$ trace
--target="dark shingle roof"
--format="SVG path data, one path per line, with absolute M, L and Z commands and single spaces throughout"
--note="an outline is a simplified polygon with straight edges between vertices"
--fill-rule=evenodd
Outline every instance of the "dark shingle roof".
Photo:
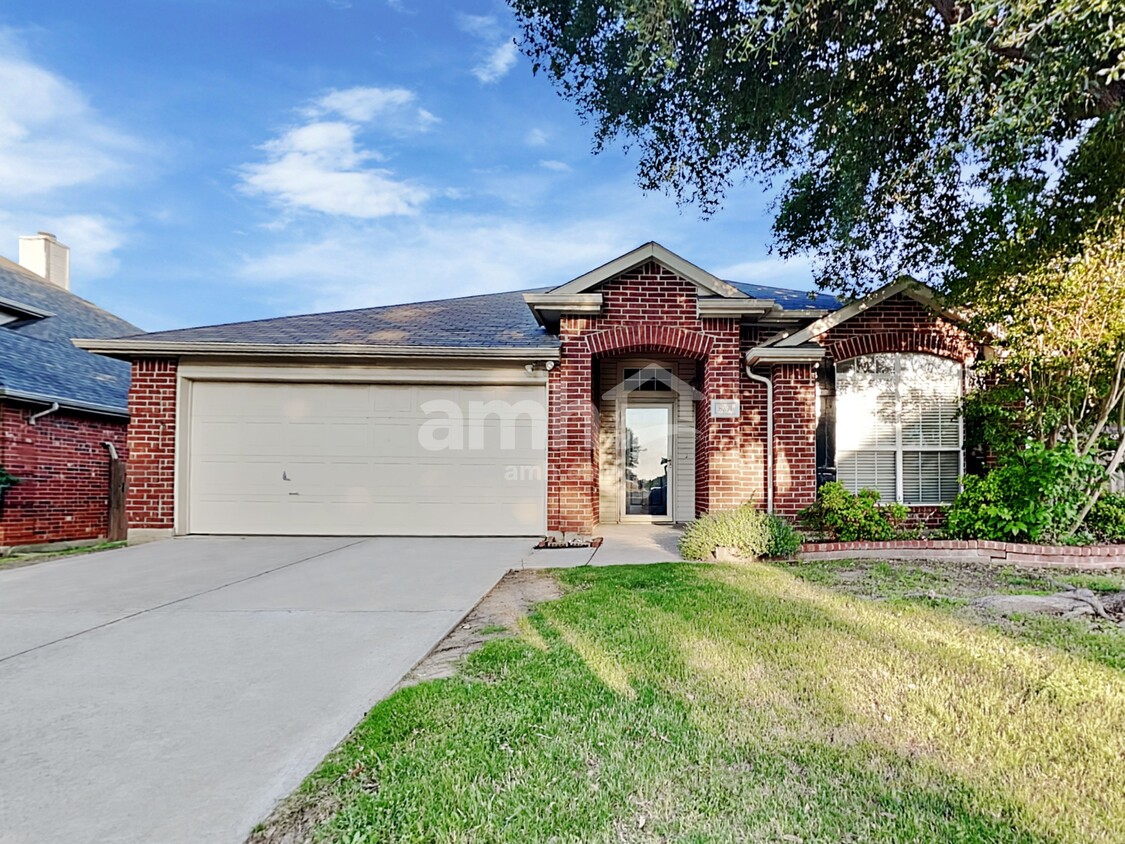
M 771 300 L 775 302 L 785 310 L 820 309 L 832 311 L 842 308 L 843 304 L 836 296 L 819 292 L 801 291 L 733 281 L 729 283 L 753 298 Z
M 303 345 L 334 344 L 471 349 L 555 349 L 560 341 L 539 325 L 523 298 L 524 292 L 545 292 L 553 288 L 533 289 L 360 309 L 274 318 L 201 327 L 170 330 L 120 338 L 172 343 L 217 343 Z M 753 297 L 773 300 L 786 309 L 837 309 L 841 304 L 831 296 L 747 284 L 731 283 Z
M 138 332 L 137 327 L 54 285 L 6 259 L 0 258 L 0 299 L 36 312 L 45 312 L 51 315 L 0 325 L 0 389 L 11 394 L 25 394 L 57 401 L 63 404 L 91 405 L 124 411 L 127 405 L 130 368 L 128 364 L 98 356 L 75 348 L 70 341 L 75 338 L 107 338 Z
M 222 342 L 256 344 L 331 344 L 526 349 L 557 348 L 558 340 L 539 326 L 519 291 L 397 305 L 277 318 L 143 334 L 145 341 Z

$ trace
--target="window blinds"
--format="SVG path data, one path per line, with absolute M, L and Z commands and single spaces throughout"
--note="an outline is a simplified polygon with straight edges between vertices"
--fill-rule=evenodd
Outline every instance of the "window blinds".
M 877 489 L 884 500 L 915 504 L 935 504 L 950 501 L 956 495 L 961 467 L 961 423 L 959 407 L 962 390 L 962 368 L 959 363 L 930 355 L 912 354 L 881 354 L 856 358 L 836 366 L 837 478 L 852 492 L 865 488 Z

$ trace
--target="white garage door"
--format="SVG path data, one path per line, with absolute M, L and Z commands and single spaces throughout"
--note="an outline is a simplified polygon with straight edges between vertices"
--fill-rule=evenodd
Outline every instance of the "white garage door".
M 537 535 L 545 530 L 545 391 L 544 387 L 222 382 L 195 381 L 192 387 L 187 468 L 187 526 L 190 533 L 324 535 Z

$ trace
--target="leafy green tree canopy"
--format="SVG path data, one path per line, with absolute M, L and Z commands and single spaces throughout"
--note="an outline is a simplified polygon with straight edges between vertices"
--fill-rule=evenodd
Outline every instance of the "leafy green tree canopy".
M 1106 220 L 1121 216 L 1125 191 L 1125 2 L 1121 0 L 690 0 L 510 0 L 524 30 L 524 50 L 595 125 L 596 150 L 618 137 L 640 149 L 639 180 L 645 189 L 665 189 L 711 213 L 735 180 L 748 175 L 778 189 L 774 232 L 781 254 L 810 253 L 824 287 L 857 294 L 908 270 L 956 291 L 999 274 L 1024 272 L 1088 246 L 1090 233 L 1108 230 Z

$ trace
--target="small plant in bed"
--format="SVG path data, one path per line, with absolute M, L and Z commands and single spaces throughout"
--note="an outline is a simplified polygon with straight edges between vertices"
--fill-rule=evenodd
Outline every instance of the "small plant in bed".
M 839 482 L 830 482 L 821 487 L 813 504 L 801 511 L 800 520 L 805 527 L 820 534 L 842 542 L 863 541 L 885 541 L 900 538 L 900 529 L 909 515 L 909 508 L 900 504 L 881 504 L 880 493 L 874 489 L 865 488 L 856 493 L 851 492 Z
M 792 556 L 799 548 L 803 538 L 789 523 L 780 517 L 765 512 L 748 503 L 736 509 L 706 514 L 688 526 L 681 537 L 679 547 L 682 556 L 689 560 L 705 560 L 713 558 L 717 549 L 729 549 L 739 556 L 747 559 Z
M 1086 518 L 1085 525 L 1098 541 L 1111 543 L 1125 543 L 1125 494 L 1107 492 L 1102 494 Z

